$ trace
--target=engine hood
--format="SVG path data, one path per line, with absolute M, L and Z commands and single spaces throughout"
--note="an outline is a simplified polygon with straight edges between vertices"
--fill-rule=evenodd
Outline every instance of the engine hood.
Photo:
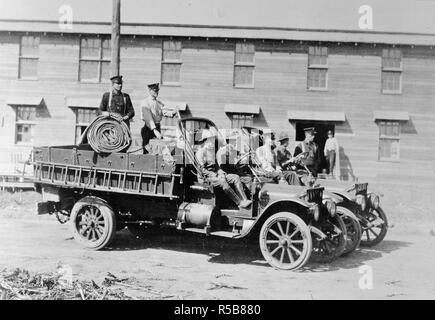
M 261 189 L 260 194 L 267 194 L 270 201 L 290 199 L 298 198 L 305 192 L 305 187 L 301 186 L 296 186 L 283 184 L 279 184 L 265 183 Z
M 352 201 L 354 201 L 355 197 L 354 192 L 353 193 L 346 190 L 350 190 L 354 186 L 355 182 L 349 182 L 333 180 L 324 180 L 318 179 L 316 182 L 321 186 L 325 188 L 325 192 L 330 195 L 330 194 L 334 194 L 339 196 L 342 198 Z

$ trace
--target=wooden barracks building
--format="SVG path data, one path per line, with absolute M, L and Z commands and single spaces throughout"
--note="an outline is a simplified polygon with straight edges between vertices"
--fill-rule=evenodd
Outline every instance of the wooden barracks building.
M 128 17 L 123 13 L 134 11 L 127 0 L 122 3 L 121 73 L 124 77 L 124 91 L 130 94 L 137 114 L 131 126 L 136 145 L 140 145 L 140 101 L 147 96 L 146 83 L 161 81 L 160 97 L 169 105 L 182 107 L 182 114 L 210 118 L 221 128 L 234 128 L 244 125 L 262 126 L 289 133 L 293 145 L 303 138 L 303 128 L 311 125 L 317 127 L 319 143 L 324 143 L 327 129 L 334 130 L 340 145 L 340 175 L 342 179 L 360 178 L 391 183 L 434 182 L 435 156 L 435 22 L 427 26 L 423 22 L 410 31 L 402 30 L 403 20 L 390 18 L 388 26 L 378 31 L 376 27 L 377 10 L 373 8 L 374 29 L 362 30 L 358 28 L 359 5 L 354 5 L 352 23 L 336 22 L 330 17 L 323 18 L 334 25 L 306 17 L 304 27 L 281 23 L 234 24 L 220 20 L 215 25 L 205 12 L 201 23 L 150 23 Z M 27 158 L 29 150 L 35 145 L 73 145 L 85 127 L 95 116 L 102 94 L 110 88 L 110 7 L 105 21 L 74 21 L 72 29 L 61 28 L 57 20 L 35 15 L 25 19 L 7 18 L 4 11 L 0 18 L 0 172 L 22 167 L 18 162 Z M 435 14 L 434 2 L 431 8 Z

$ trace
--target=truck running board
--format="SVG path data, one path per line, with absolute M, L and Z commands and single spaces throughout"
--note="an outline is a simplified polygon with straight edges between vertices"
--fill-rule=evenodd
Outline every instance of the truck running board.
M 229 238 L 234 238 L 238 236 L 239 234 L 227 231 L 212 231 L 214 232 L 209 232 L 208 235 L 213 236 Z M 186 228 L 181 230 L 184 230 L 182 231 L 195 232 L 193 233 L 207 234 L 207 230 L 206 232 L 205 228 Z

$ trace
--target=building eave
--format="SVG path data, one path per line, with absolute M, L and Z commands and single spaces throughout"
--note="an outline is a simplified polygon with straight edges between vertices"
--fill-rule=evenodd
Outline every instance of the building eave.
M 358 43 L 380 43 L 400 45 L 435 45 L 435 34 L 427 33 L 398 33 L 392 32 L 370 31 L 338 30 L 316 29 L 301 29 L 262 27 L 216 26 L 199 25 L 155 24 L 123 23 L 121 27 L 121 34 L 129 36 L 133 35 L 140 36 L 163 36 L 186 37 L 219 38 L 254 39 L 295 41 L 345 42 Z M 13 32 L 30 32 L 74 34 L 111 34 L 111 27 L 110 23 L 102 22 L 75 22 L 71 29 L 61 28 L 57 21 L 2 20 L 0 20 L 0 31 Z

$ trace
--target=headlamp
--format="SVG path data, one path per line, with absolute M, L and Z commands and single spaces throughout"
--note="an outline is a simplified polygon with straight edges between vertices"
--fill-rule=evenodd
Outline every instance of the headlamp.
M 380 200 L 379 196 L 374 193 L 370 193 L 368 196 L 369 202 L 371 208 L 377 210 L 379 208 L 380 204 Z
M 315 221 L 318 221 L 320 216 L 320 209 L 319 205 L 315 204 L 311 206 L 309 210 L 310 210 L 310 212 L 313 216 Z
M 367 204 L 366 197 L 364 194 L 360 194 L 356 195 L 356 197 L 355 202 L 356 200 L 356 202 L 360 207 L 362 211 L 365 211 L 366 209 Z
M 331 217 L 334 217 L 336 213 L 336 205 L 334 201 L 330 199 L 327 199 L 323 201 L 324 205 L 325 205 L 327 210 Z

